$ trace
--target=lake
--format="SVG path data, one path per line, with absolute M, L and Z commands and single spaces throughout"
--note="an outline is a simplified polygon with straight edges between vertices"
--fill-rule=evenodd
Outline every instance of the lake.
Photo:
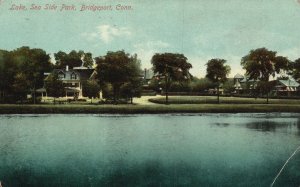
M 0 115 L 0 177 L 3 187 L 34 186 L 133 186 L 227 186 L 253 186 L 257 187 L 269 186 L 285 162 L 300 144 L 300 114 L 194 114 L 150 115 Z M 300 153 L 298 152 L 289 162 L 278 178 L 274 186 L 300 187 Z

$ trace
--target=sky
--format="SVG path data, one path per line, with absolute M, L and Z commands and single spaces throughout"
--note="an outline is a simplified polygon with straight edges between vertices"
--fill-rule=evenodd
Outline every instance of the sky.
M 277 51 L 279 55 L 285 56 L 292 60 L 300 58 L 300 0 L 0 0 L 0 49 L 11 50 L 23 46 L 28 46 L 32 48 L 42 48 L 53 57 L 54 53 L 60 51 L 82 50 L 93 53 L 94 57 L 104 55 L 109 51 L 125 50 L 125 52 L 132 54 L 136 53 L 141 60 L 143 68 L 151 68 L 151 57 L 156 53 L 172 52 L 184 54 L 193 66 L 191 73 L 198 77 L 204 77 L 206 72 L 206 64 L 209 59 L 216 58 L 226 59 L 231 68 L 230 77 L 238 73 L 244 73 L 240 64 L 241 58 L 249 53 L 251 49 L 265 47 L 271 50 Z M 111 6 L 112 10 L 92 11 L 80 11 L 82 5 L 89 6 Z M 25 5 L 28 10 L 9 10 L 14 5 Z M 46 4 L 57 5 L 57 10 L 43 10 Z M 76 10 L 60 10 L 63 4 L 70 6 L 74 5 Z M 32 4 L 41 6 L 42 10 L 29 10 Z M 127 6 L 127 10 L 116 10 L 117 5 Z

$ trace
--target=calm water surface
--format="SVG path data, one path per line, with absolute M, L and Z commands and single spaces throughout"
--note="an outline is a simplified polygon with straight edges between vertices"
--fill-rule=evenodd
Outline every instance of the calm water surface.
M 0 115 L 0 177 L 3 187 L 34 186 L 126 186 L 247 186 L 269 186 L 276 175 L 286 160 L 300 144 L 300 115 L 289 114 L 199 114 L 197 115 Z M 274 186 L 300 187 L 300 153 L 297 153 L 290 161 Z

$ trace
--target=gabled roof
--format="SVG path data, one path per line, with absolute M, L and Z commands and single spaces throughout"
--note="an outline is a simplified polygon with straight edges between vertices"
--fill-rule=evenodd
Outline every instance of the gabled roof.
M 237 73 L 234 77 L 234 79 L 244 79 L 244 76 L 238 73 L 238 75 Z
M 65 75 L 63 79 L 61 80 L 73 80 L 75 79 L 71 79 L 71 75 L 74 74 L 76 74 L 77 75 L 76 80 L 86 80 L 90 78 L 94 71 L 94 69 L 84 68 L 79 68 L 81 69 L 77 68 L 79 69 L 71 69 L 67 71 L 63 69 L 55 69 L 54 68 L 53 73 L 63 73 Z
M 286 80 L 278 80 L 279 82 L 280 83 L 285 86 L 290 87 L 298 87 L 300 84 L 298 82 L 291 78 L 290 78 Z

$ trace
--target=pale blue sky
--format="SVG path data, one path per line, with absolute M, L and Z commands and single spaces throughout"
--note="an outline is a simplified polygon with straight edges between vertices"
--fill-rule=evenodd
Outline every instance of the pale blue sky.
M 205 75 L 205 63 L 212 58 L 224 58 L 232 68 L 231 76 L 238 72 L 243 73 L 240 64 L 240 59 L 252 49 L 263 47 L 278 51 L 280 55 L 286 56 L 293 60 L 300 57 L 300 3 L 296 0 L 163 0 L 96 0 L 0 0 L 0 48 L 11 50 L 25 45 L 34 48 L 42 48 L 52 54 L 60 50 L 68 52 L 73 49 L 78 50 L 90 51 L 96 56 L 104 55 L 109 50 L 124 50 L 130 53 L 137 53 L 144 67 L 151 67 L 150 61 L 153 54 L 157 52 L 173 52 L 184 53 L 194 67 L 191 72 L 195 75 L 201 77 Z M 49 3 L 56 3 L 59 9 L 62 3 L 77 5 L 77 11 L 12 11 L 8 10 L 12 4 L 21 4 L 29 6 L 33 3 L 43 5 Z M 132 6 L 133 10 L 127 11 L 120 11 L 84 12 L 79 11 L 82 4 L 89 5 L 115 5 L 120 4 Z

